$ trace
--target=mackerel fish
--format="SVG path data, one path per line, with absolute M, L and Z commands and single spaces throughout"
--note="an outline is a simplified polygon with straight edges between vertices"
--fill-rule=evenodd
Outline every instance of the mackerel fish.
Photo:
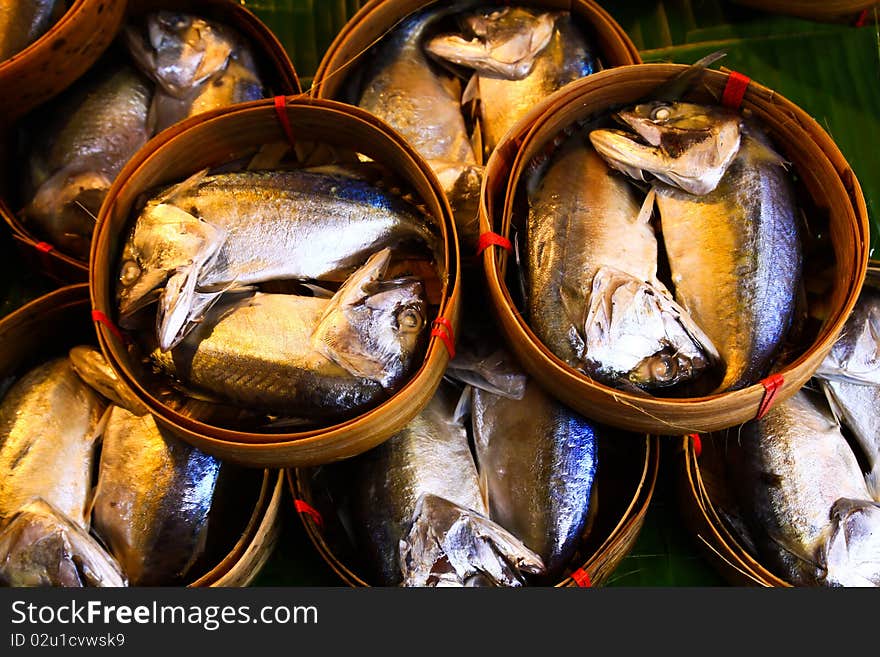
M 119 407 L 112 407 L 105 430 L 92 512 L 93 528 L 121 565 L 132 585 L 146 586 L 179 584 L 203 552 L 207 538 L 208 518 L 220 469 L 220 462 L 159 428 L 151 415 L 137 416 Z
M 594 73 L 599 67 L 586 38 L 569 12 L 543 12 L 523 7 L 485 8 L 459 17 L 462 34 L 442 34 L 434 37 L 425 45 L 428 52 L 435 57 L 476 71 L 464 96 L 475 95 L 480 101 L 479 115 L 481 140 L 486 159 L 511 127 L 538 103 L 568 83 Z
M 490 517 L 523 541 L 526 546 L 538 554 L 545 565 L 547 580 L 557 580 L 572 558 L 582 539 L 593 504 L 592 494 L 598 465 L 600 428 L 550 397 L 531 379 L 521 400 L 513 400 L 478 389 L 473 390 L 472 428 L 478 469 L 487 495 Z
M 179 345 L 167 352 L 156 348 L 150 356 L 159 369 L 221 400 L 274 413 L 329 419 L 354 415 L 384 400 L 406 380 L 424 343 L 426 313 L 422 284 L 416 279 L 381 280 L 390 258 L 390 250 L 386 249 L 376 253 L 331 299 L 282 294 L 259 293 L 221 303 L 210 310 L 207 316 Z
M 738 435 L 740 449 L 734 450 L 730 463 L 744 508 L 751 510 L 750 519 L 759 548 L 780 575 L 797 586 L 880 586 L 880 506 L 871 499 L 857 460 L 821 396 L 802 390 L 788 400 L 777 405 L 761 420 L 743 425 Z
M 53 359 L 31 369 L 15 382 L 0 404 L 0 520 L 11 516 L 33 498 L 41 498 L 65 515 L 78 526 L 88 530 L 92 471 L 105 403 L 92 389 L 80 380 L 66 357 Z
M 118 296 L 123 320 L 156 298 L 164 285 L 159 312 L 158 345 L 167 350 L 182 339 L 200 315 L 229 288 L 280 279 L 344 280 L 373 253 L 387 246 L 412 246 L 433 256 L 436 264 L 444 262 L 438 227 L 411 204 L 366 182 L 342 175 L 295 170 L 198 175 L 153 197 L 139 215 L 126 242 L 121 260 Z

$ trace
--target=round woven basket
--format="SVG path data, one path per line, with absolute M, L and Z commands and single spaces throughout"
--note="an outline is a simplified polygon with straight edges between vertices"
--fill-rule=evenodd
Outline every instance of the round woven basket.
M 867 211 L 859 183 L 834 142 L 816 122 L 800 108 L 773 91 L 751 81 L 741 106 L 763 125 L 799 177 L 801 205 L 807 204 L 810 218 L 820 223 L 827 241 L 810 255 L 815 258 L 805 270 L 808 312 L 820 326 L 776 372 L 785 380 L 775 392 L 777 401 L 789 397 L 808 380 L 837 337 L 857 297 L 865 275 L 869 236 Z M 709 396 L 671 399 L 636 395 L 600 384 L 556 357 L 536 336 L 521 315 L 505 281 L 509 254 L 499 248 L 488 248 L 483 255 L 483 265 L 494 310 L 504 337 L 523 365 L 549 392 L 588 417 L 631 431 L 670 435 L 718 430 L 754 419 L 769 392 L 761 382 L 739 390 Z M 545 149 L 563 129 L 577 122 L 638 100 L 688 67 L 672 64 L 650 64 L 609 69 L 569 85 L 538 106 L 510 132 L 489 159 L 483 184 L 480 212 L 481 232 L 495 232 L 510 239 L 519 183 L 530 160 Z M 712 104 L 721 97 L 730 75 L 710 69 L 685 100 Z
M 643 526 L 646 512 L 654 492 L 659 466 L 659 444 L 656 437 L 628 436 L 626 440 L 600 441 L 600 453 L 594 500 L 599 503 L 589 529 L 562 580 L 556 583 L 557 587 L 601 586 L 606 583 L 624 557 L 630 552 Z M 336 510 L 326 496 L 313 489 L 309 469 L 287 470 L 288 485 L 306 532 L 320 555 L 346 584 L 353 587 L 366 587 L 374 585 L 363 576 L 365 569 L 359 562 L 359 556 L 341 530 Z
M 780 587 L 792 587 L 791 583 L 775 574 L 743 546 L 741 539 L 732 533 L 719 509 L 736 509 L 735 495 L 725 463 L 722 441 L 704 440 L 697 436 L 687 436 L 682 439 L 681 460 L 676 466 L 679 470 L 677 481 L 680 510 L 690 531 L 714 567 L 730 582 L 736 585 L 750 585 Z M 871 260 L 865 284 L 880 288 L 880 261 Z
M 315 97 L 342 100 L 341 95 L 348 75 L 369 56 L 370 48 L 405 17 L 438 1 L 436 0 L 369 0 L 342 28 L 323 56 L 312 82 L 311 92 Z M 589 0 L 526 0 L 518 4 L 526 6 L 569 11 L 590 29 L 592 38 L 597 45 L 603 66 L 610 67 L 641 63 L 637 49 L 621 26 L 598 4 Z M 490 0 L 482 4 L 504 6 L 513 3 Z
M 242 468 L 228 464 L 218 480 L 215 509 L 221 511 L 209 518 L 208 535 L 205 552 L 193 566 L 189 576 L 193 578 L 186 586 L 247 586 L 259 573 L 276 544 L 280 526 L 279 510 L 282 498 L 283 475 L 281 471 Z M 65 354 L 68 349 L 79 344 L 95 344 L 95 334 L 89 318 L 88 285 L 79 284 L 61 288 L 36 299 L 14 311 L 0 320 L 0 343 L 7 346 L 0 354 L 0 379 L 19 375 L 48 358 Z
M 294 67 L 283 46 L 272 32 L 256 15 L 234 0 L 130 0 L 125 16 L 126 20 L 134 20 L 149 12 L 163 9 L 190 12 L 232 27 L 252 45 L 258 68 L 272 95 L 294 95 L 301 92 L 301 86 Z M 88 280 L 88 262 L 59 251 L 36 235 L 17 217 L 17 193 L 11 187 L 14 178 L 8 177 L 0 181 L 0 214 L 12 229 L 13 237 L 26 263 L 62 284 L 84 282 Z M 107 34 L 105 48 L 116 35 L 121 25 L 121 18 Z M 96 60 L 97 56 L 77 76 L 82 75 Z M 125 2 L 107 2 L 113 6 L 124 6 Z
M 112 187 L 100 213 L 91 255 L 90 284 L 93 306 L 116 323 L 115 288 L 120 256 L 135 199 L 141 194 L 162 184 L 180 181 L 200 170 L 250 157 L 261 145 L 286 140 L 278 112 L 282 112 L 295 135 L 307 136 L 300 142 L 347 150 L 356 144 L 358 152 L 384 165 L 411 189 L 438 225 L 443 243 L 443 261 L 437 263 L 441 273 L 436 316 L 428 319 L 448 322 L 454 334 L 458 325 L 459 301 L 459 254 L 451 212 L 439 184 L 427 164 L 394 131 L 373 116 L 348 105 L 296 96 L 279 110 L 275 101 L 257 101 L 211 112 L 171 127 L 153 140 L 129 162 Z M 143 365 L 103 322 L 96 325 L 100 346 L 115 370 L 160 421 L 185 440 L 207 452 L 246 465 L 265 467 L 292 467 L 317 464 L 353 456 L 384 441 L 411 420 L 428 403 L 444 373 L 450 355 L 442 338 L 431 336 L 424 358 L 412 376 L 391 398 L 353 419 L 323 428 L 291 433 L 247 432 L 216 426 L 176 413 L 145 385 Z
M 121 25 L 126 8 L 126 0 L 74 0 L 64 15 L 43 35 L 27 47 L 6 60 L 0 61 L 0 119 L 7 125 L 40 104 L 64 90 L 91 67 L 109 46 Z
M 877 5 L 876 1 L 869 0 L 853 1 L 834 0 L 830 1 L 822 0 L 803 0 L 799 1 L 781 0 L 732 0 L 737 4 L 747 6 L 771 13 L 788 15 L 820 21 L 853 23 L 864 20 L 863 12 L 868 12 Z

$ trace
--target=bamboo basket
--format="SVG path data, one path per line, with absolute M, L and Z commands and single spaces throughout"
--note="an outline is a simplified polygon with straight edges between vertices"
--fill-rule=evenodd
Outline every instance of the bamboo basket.
M 627 436 L 628 440 L 614 440 L 600 441 L 600 455 L 595 486 L 598 494 L 593 499 L 599 503 L 592 523 L 563 579 L 556 583 L 557 587 L 603 586 L 633 546 L 643 526 L 646 513 L 654 492 L 659 466 L 659 442 L 656 437 L 647 436 L 642 441 L 636 436 Z M 352 587 L 373 586 L 362 574 L 364 567 L 358 563 L 358 556 L 338 527 L 337 511 L 326 497 L 312 489 L 309 469 L 287 469 L 288 485 L 306 532 L 317 551 L 343 582 Z
M 194 564 L 189 574 L 195 578 L 186 586 L 247 586 L 259 573 L 275 546 L 280 528 L 279 510 L 283 492 L 283 472 L 275 470 L 259 470 L 226 465 L 218 480 L 218 497 L 214 499 L 221 511 L 209 518 L 208 537 L 205 554 Z M 78 344 L 95 344 L 95 334 L 89 320 L 88 286 L 83 283 L 58 289 L 28 303 L 0 320 L 0 343 L 8 346 L 0 354 L 0 379 L 19 375 L 53 355 L 63 355 L 70 348 Z
M 339 32 L 325 53 L 314 76 L 310 93 L 319 98 L 342 100 L 343 89 L 347 76 L 363 61 L 368 57 L 371 47 L 406 16 L 432 4 L 438 0 L 371 0 L 364 4 Z M 525 0 L 520 3 L 486 0 L 484 6 L 518 4 L 549 9 L 566 10 L 581 19 L 582 23 L 590 29 L 604 66 L 609 67 L 640 63 L 641 59 L 637 49 L 621 26 L 603 9 L 596 3 L 589 0 Z
M 0 124 L 9 124 L 35 107 L 61 92 L 93 65 L 110 44 L 121 25 L 126 7 L 126 0 L 73 0 L 67 10 L 47 32 L 23 50 L 0 63 Z
M 190 12 L 225 24 L 236 30 L 253 48 L 259 71 L 271 94 L 293 95 L 301 92 L 301 86 L 294 67 L 283 46 L 272 32 L 256 15 L 234 0 L 130 0 L 125 16 L 126 20 L 135 20 L 149 12 L 162 9 Z M 88 262 L 54 249 L 52 245 L 36 236 L 16 215 L 16 191 L 11 189 L 12 179 L 0 180 L 0 213 L 11 228 L 13 237 L 26 263 L 62 284 L 84 282 L 88 280 Z M 114 38 L 117 34 L 122 22 L 117 22 L 112 32 Z M 124 2 L 109 3 L 124 6 Z
M 103 324 L 96 324 L 99 342 L 112 367 L 162 423 L 190 444 L 224 459 L 255 467 L 296 467 L 343 459 L 376 446 L 408 423 L 429 401 L 440 382 L 450 356 L 441 338 L 431 337 L 423 360 L 408 382 L 395 395 L 366 413 L 332 426 L 291 433 L 248 432 L 211 425 L 175 412 L 144 385 L 144 369 L 121 341 Z M 114 320 L 117 315 L 114 299 L 118 263 L 133 204 L 140 194 L 161 184 L 183 180 L 199 170 L 250 157 L 261 145 L 285 140 L 273 100 L 251 102 L 194 117 L 161 133 L 128 163 L 112 187 L 99 215 L 98 229 L 92 243 L 90 285 L 93 307 Z M 459 313 L 459 254 L 451 212 L 440 186 L 427 164 L 393 130 L 371 115 L 351 106 L 303 97 L 288 98 L 284 112 L 295 135 L 308 135 L 308 143 L 346 150 L 356 143 L 359 152 L 387 166 L 411 189 L 438 223 L 444 244 L 444 262 L 438 263 L 443 273 L 439 293 L 437 317 L 447 320 L 456 333 Z
M 799 1 L 779 0 L 732 0 L 738 4 L 758 9 L 771 13 L 788 15 L 820 21 L 849 23 L 862 20 L 862 12 L 868 11 L 877 6 L 877 2 L 869 0 L 854 1 L 836 0 L 829 1 L 821 0 L 803 0 Z
M 691 436 L 683 438 L 678 478 L 678 495 L 681 512 L 690 531 L 715 567 L 727 580 L 735 585 L 751 585 L 775 587 L 792 587 L 791 583 L 776 575 L 753 556 L 742 544 L 741 540 L 732 533 L 722 518 L 719 508 L 735 508 L 723 454 L 714 440 L 700 440 L 698 444 Z M 865 284 L 880 289 L 880 261 L 870 261 Z
M 820 223 L 829 240 L 804 254 L 809 313 L 818 326 L 790 358 L 776 369 L 785 379 L 775 398 L 779 401 L 793 395 L 810 377 L 836 339 L 857 297 L 865 275 L 869 245 L 868 214 L 859 183 L 831 138 L 800 108 L 771 90 L 752 82 L 746 91 L 743 105 L 766 129 L 801 180 L 800 204 L 810 203 L 810 219 Z M 741 424 L 756 416 L 767 391 L 758 383 L 736 391 L 701 397 L 671 398 L 639 396 L 603 385 L 564 363 L 544 346 L 522 317 L 505 282 L 508 255 L 500 249 L 489 248 L 483 253 L 483 263 L 493 307 L 505 340 L 525 367 L 548 391 L 584 415 L 627 430 L 667 435 L 707 432 Z M 672 64 L 647 64 L 604 71 L 569 85 L 537 107 L 510 132 L 489 159 L 484 177 L 480 210 L 481 232 L 495 232 L 510 238 L 514 210 L 521 201 L 517 194 L 518 181 L 530 159 L 541 152 L 561 130 L 574 122 L 635 101 L 688 67 Z M 688 94 L 687 100 L 712 103 L 721 96 L 729 75 L 718 71 L 705 71 L 701 85 Z

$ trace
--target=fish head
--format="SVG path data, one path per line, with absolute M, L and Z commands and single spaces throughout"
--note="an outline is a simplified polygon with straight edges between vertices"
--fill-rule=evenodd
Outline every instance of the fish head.
M 183 95 L 212 76 L 224 70 L 235 47 L 233 39 L 219 26 L 200 18 L 180 12 L 162 10 L 151 14 L 147 19 L 145 32 L 130 26 L 126 28 L 125 35 L 129 49 L 141 68 L 170 94 L 177 97 Z
M 90 249 L 91 239 L 100 207 L 111 185 L 111 179 L 99 171 L 89 171 L 73 172 L 67 169 L 63 169 L 52 176 L 42 185 L 24 211 L 26 217 L 39 223 L 50 236 L 60 249 L 84 259 L 88 259 Z
M 721 359 L 709 338 L 659 284 L 650 284 L 611 268 L 603 268 L 595 275 L 583 325 L 584 339 L 584 359 L 590 373 L 613 383 L 624 382 L 642 389 L 653 389 L 673 386 L 695 378 Z
M 880 586 L 880 503 L 870 500 L 856 500 L 844 498 L 836 501 L 831 511 L 832 528 L 828 540 L 824 546 L 825 582 L 832 586 L 844 586 L 875 587 Z
M 739 151 L 741 136 L 741 119 L 738 114 L 726 108 L 679 102 L 657 102 L 642 103 L 617 113 L 615 118 L 631 131 L 608 129 L 593 130 L 590 134 L 591 143 L 610 166 L 638 180 L 647 180 L 646 173 L 664 182 L 693 194 L 702 195 L 713 191 Z
M 515 536 L 485 516 L 431 493 L 424 493 L 417 500 L 409 531 L 399 544 L 399 560 L 404 586 L 467 586 L 486 585 L 518 587 L 523 585 L 526 575 L 542 574 L 546 569 L 541 557 L 529 549 Z
M 219 247 L 225 238 L 224 231 L 169 203 L 153 203 L 148 205 L 138 218 L 123 250 L 117 289 L 120 315 L 125 319 L 158 298 L 161 287 L 172 274 L 181 269 L 204 263 Z
M 433 56 L 473 69 L 482 74 L 493 75 L 512 80 L 521 80 L 530 74 L 537 58 L 549 44 L 554 33 L 556 20 L 560 14 L 552 12 L 536 12 L 525 8 L 507 7 L 499 9 L 487 9 L 466 15 L 461 21 L 464 36 L 455 34 L 437 36 L 427 42 L 426 48 Z
M 332 298 L 312 336 L 313 343 L 319 351 L 354 375 L 377 381 L 386 388 L 392 388 L 399 384 L 408 371 L 415 355 L 424 341 L 427 319 L 424 286 L 417 278 L 382 279 L 390 261 L 391 249 L 385 248 L 371 256 L 365 265 L 351 275 Z

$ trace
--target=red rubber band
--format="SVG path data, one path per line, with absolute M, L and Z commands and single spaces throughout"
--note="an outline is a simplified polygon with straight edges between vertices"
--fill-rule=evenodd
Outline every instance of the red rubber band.
M 477 256 L 481 255 L 489 246 L 499 246 L 510 252 L 513 250 L 513 246 L 510 240 L 494 232 L 487 232 L 481 234 L 478 239 L 477 246 Z
M 274 105 L 279 122 L 284 133 L 288 141 L 291 145 L 295 145 L 295 140 L 287 112 L 287 104 L 286 97 L 282 95 L 274 96 Z
M 308 514 L 317 525 L 322 526 L 323 524 L 323 519 L 320 513 L 313 507 L 306 502 L 300 499 L 295 499 L 294 502 L 295 509 L 300 513 Z
M 587 588 L 592 587 L 592 583 L 589 575 L 585 569 L 579 568 L 572 573 L 571 577 L 577 585 L 578 587 Z
M 700 435 L 696 433 L 693 433 L 688 436 L 692 441 L 692 444 L 694 452 L 696 458 L 699 458 L 702 452 L 702 444 Z
M 91 315 L 93 320 L 102 324 L 116 337 L 123 343 L 127 343 L 128 341 L 126 337 L 121 331 L 112 321 L 109 317 L 102 312 L 97 310 L 92 310 Z
M 444 344 L 449 354 L 450 359 L 455 358 L 454 332 L 451 324 L 445 317 L 439 317 L 433 321 L 431 337 L 438 337 Z
M 744 96 L 750 82 L 750 78 L 737 72 L 733 71 L 729 76 L 722 97 L 722 104 L 727 107 L 737 109 L 741 106 Z
M 775 374 L 768 377 L 760 382 L 765 390 L 764 395 L 758 409 L 756 419 L 760 420 L 767 414 L 772 407 L 778 394 L 784 383 L 784 377 L 780 374 Z
M 51 244 L 42 241 L 35 244 L 35 247 L 40 251 L 44 253 L 49 253 L 55 249 Z
M 869 9 L 866 8 L 862 10 L 853 23 L 853 27 L 860 28 L 866 26 L 868 22 L 869 14 Z

